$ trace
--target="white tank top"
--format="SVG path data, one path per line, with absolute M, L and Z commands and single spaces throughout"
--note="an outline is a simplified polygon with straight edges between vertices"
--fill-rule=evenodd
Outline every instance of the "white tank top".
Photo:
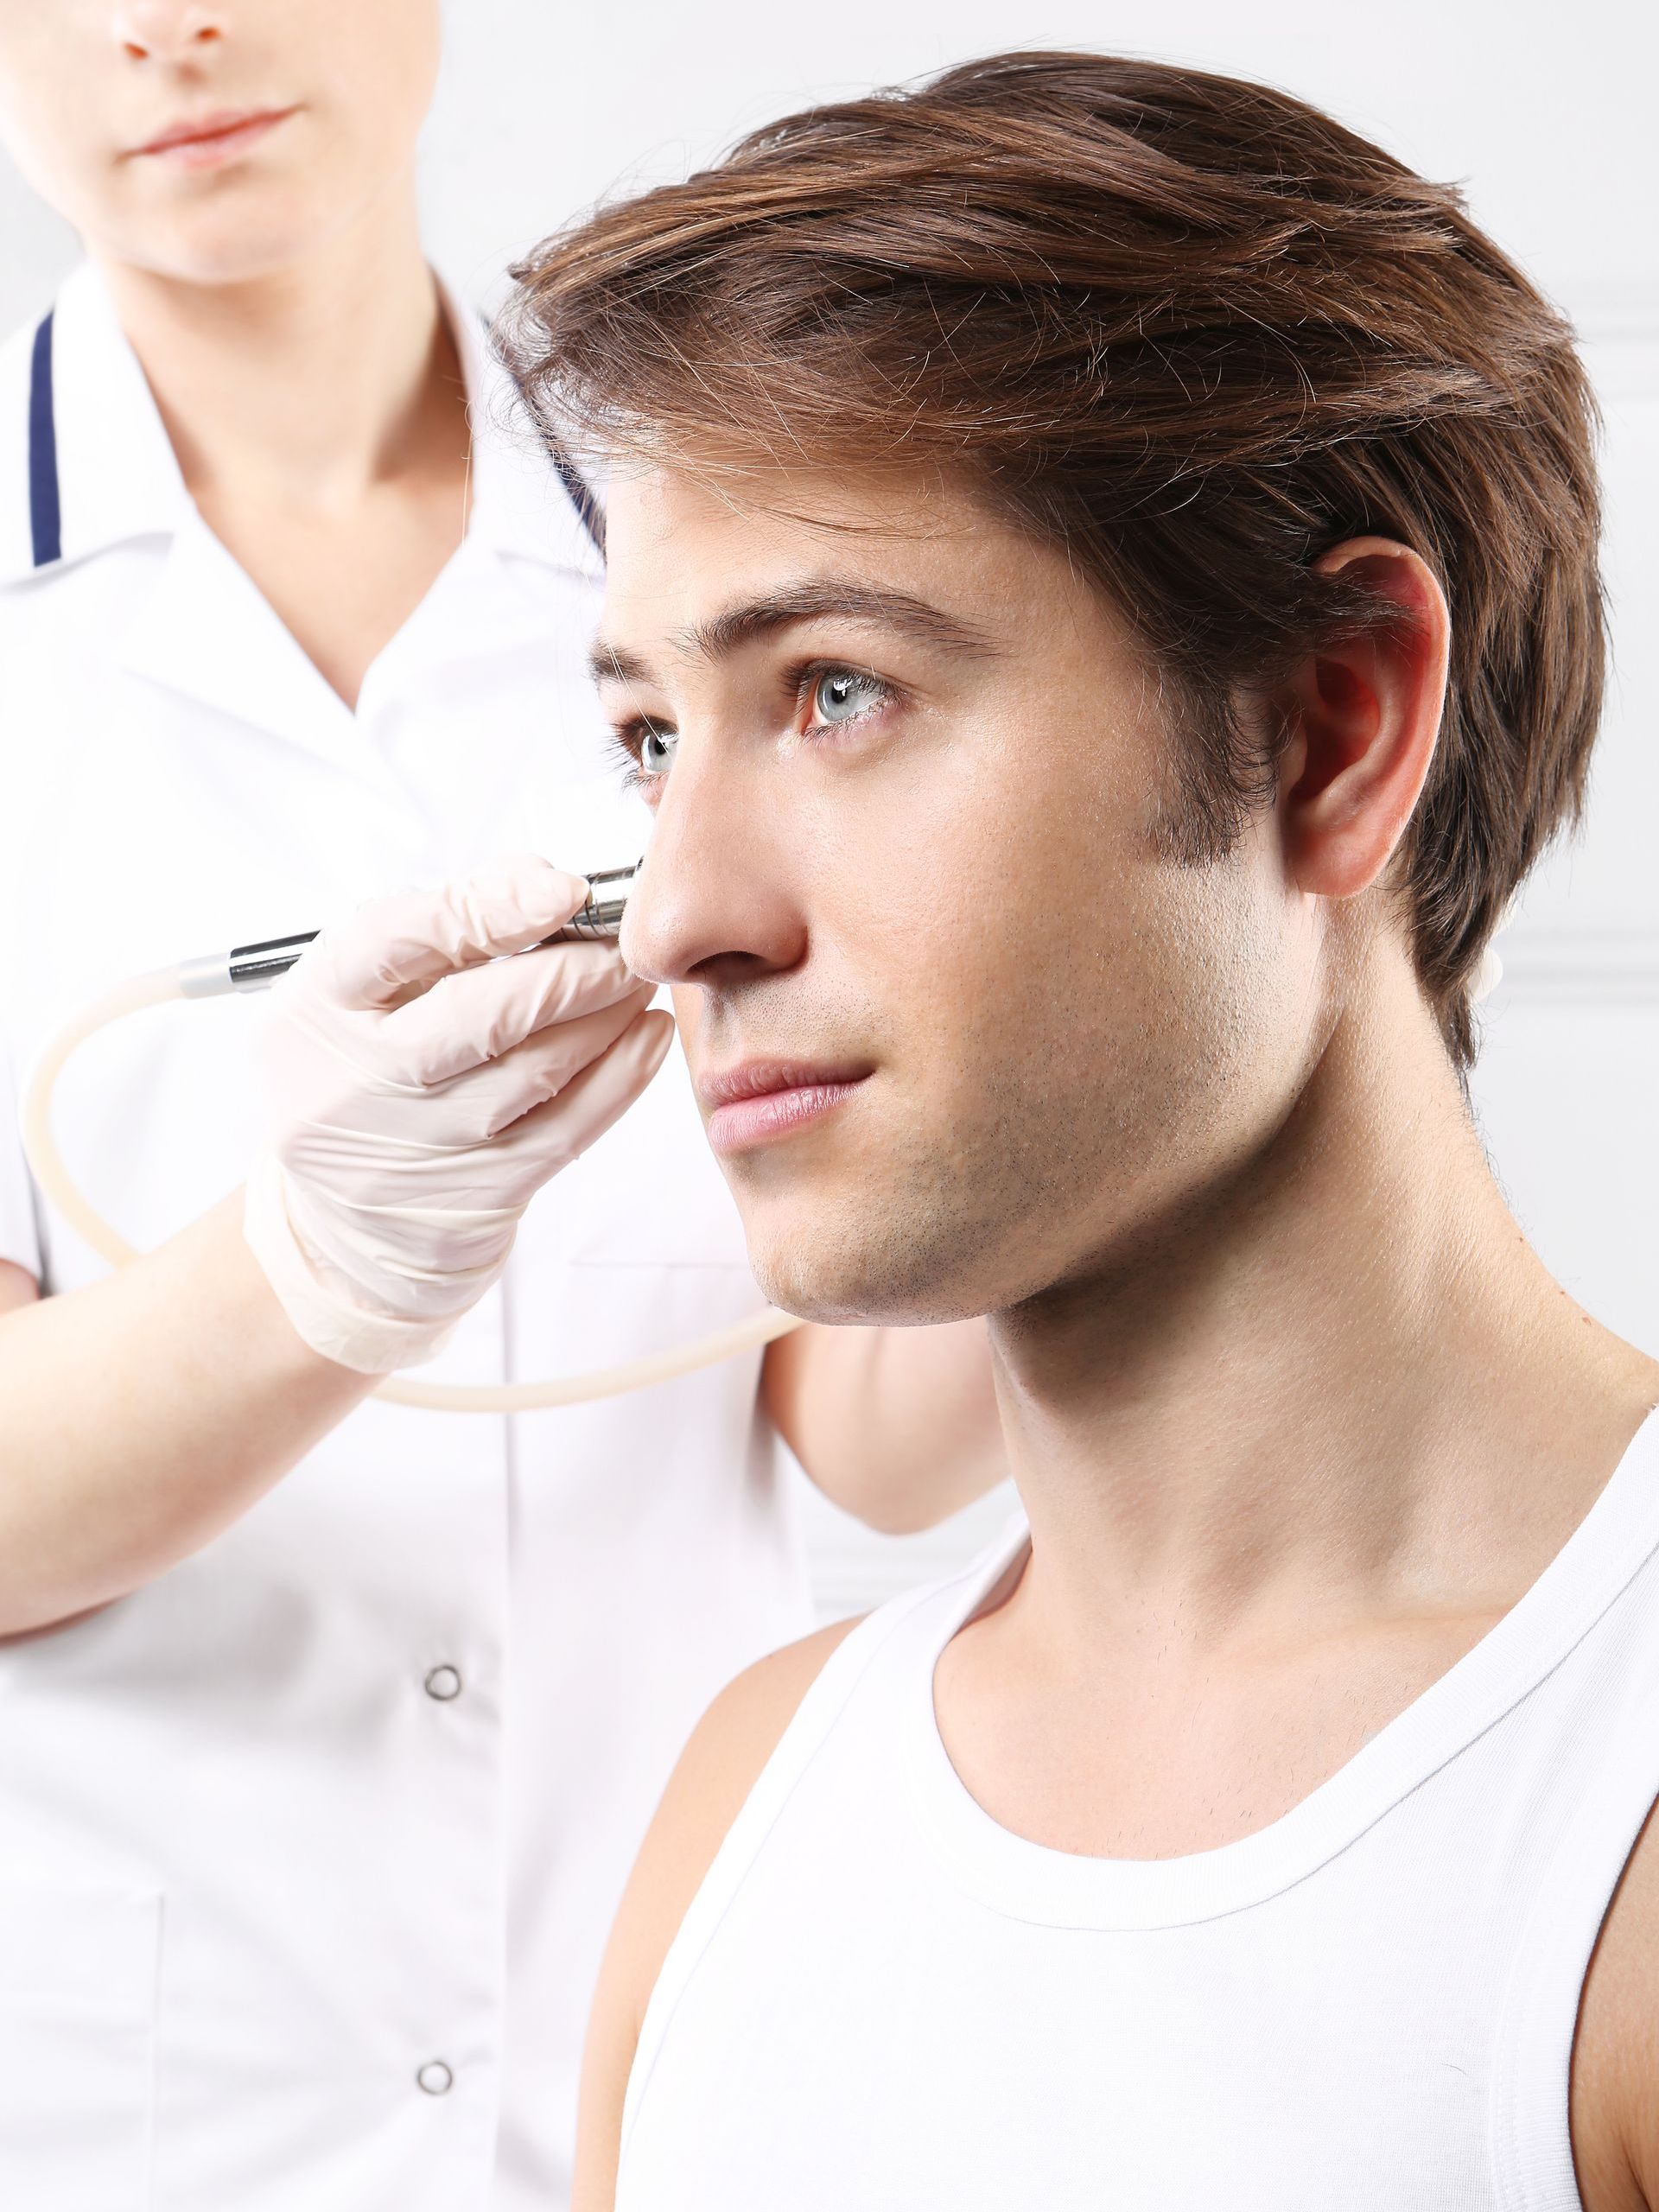
M 1653 1415 L 1579 1529 L 1533 1587 L 1476 1647 L 1310 1796 L 1270 1826 L 1224 1847 L 1161 1861 L 1085 1859 L 1033 1845 L 995 1824 L 969 1794 L 948 1760 L 933 1715 L 934 1662 L 1020 1553 L 1020 1528 L 968 1574 L 887 1606 L 849 1635 L 811 1688 L 730 1832 L 671 1948 L 648 2009 L 627 2094 L 617 2212 L 1577 2212 L 1567 2097 L 1580 1987 L 1611 1891 L 1659 1788 L 1659 1413 Z

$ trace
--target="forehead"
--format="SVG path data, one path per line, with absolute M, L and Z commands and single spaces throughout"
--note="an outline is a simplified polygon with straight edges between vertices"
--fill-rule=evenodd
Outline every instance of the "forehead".
M 827 472 L 772 473 L 735 483 L 715 482 L 688 470 L 632 467 L 613 475 L 607 490 L 606 633 L 634 641 L 696 633 L 733 604 L 830 577 L 957 608 L 1007 592 L 1020 570 L 1040 562 L 1041 550 L 963 489 L 897 476 L 862 480 Z

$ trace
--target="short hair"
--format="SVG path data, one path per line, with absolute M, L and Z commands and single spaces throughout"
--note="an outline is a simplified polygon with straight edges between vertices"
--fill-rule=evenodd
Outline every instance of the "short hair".
M 1460 1071 L 1475 1055 L 1468 984 L 1484 945 L 1546 841 L 1580 810 L 1605 674 L 1593 404 L 1567 323 L 1471 221 L 1455 188 L 1428 181 L 1314 108 L 1276 89 L 1143 60 L 1038 51 L 982 59 L 913 87 L 812 109 L 767 126 L 690 180 L 606 207 L 540 245 L 517 269 L 502 349 L 545 436 L 588 436 L 610 451 L 718 467 L 764 460 L 946 469 L 1069 556 L 1117 603 L 1184 707 L 1177 828 L 1192 858 L 1219 855 L 1274 784 L 1282 733 L 1253 730 L 1239 703 L 1310 654 L 1399 618 L 1375 593 L 1313 572 L 1318 556 L 1346 538 L 1377 532 L 1412 546 L 1439 575 L 1452 616 L 1449 695 L 1435 755 L 1395 875 L 1415 971 Z

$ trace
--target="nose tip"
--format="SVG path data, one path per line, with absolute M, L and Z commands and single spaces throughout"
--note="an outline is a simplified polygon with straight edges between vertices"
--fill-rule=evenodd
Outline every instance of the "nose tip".
M 671 950 L 674 937 L 672 884 L 665 881 L 661 869 L 654 878 L 643 859 L 636 871 L 621 917 L 618 938 L 619 950 L 626 967 L 638 976 L 661 984 L 680 981 Z
M 705 854 L 688 867 L 677 855 L 644 872 L 624 912 L 619 942 L 622 960 L 635 976 L 664 987 L 698 985 L 722 991 L 793 967 L 804 956 L 806 926 L 793 899 L 764 867 L 714 865 Z

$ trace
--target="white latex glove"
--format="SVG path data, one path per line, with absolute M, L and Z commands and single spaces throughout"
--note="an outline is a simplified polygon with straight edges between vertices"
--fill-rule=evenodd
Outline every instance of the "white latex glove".
M 268 1132 L 247 1185 L 245 1236 L 299 1334 L 324 1356 L 363 1372 L 381 1373 L 429 1357 L 504 1268 L 521 1214 L 534 1193 L 619 1118 L 664 1061 L 673 1031 L 670 1014 L 645 1011 L 652 988 L 636 982 L 613 946 L 596 943 L 531 948 L 579 911 L 588 887 L 533 855 L 505 861 L 435 892 L 409 891 L 371 904 L 318 940 L 276 988 L 264 1043 Z

